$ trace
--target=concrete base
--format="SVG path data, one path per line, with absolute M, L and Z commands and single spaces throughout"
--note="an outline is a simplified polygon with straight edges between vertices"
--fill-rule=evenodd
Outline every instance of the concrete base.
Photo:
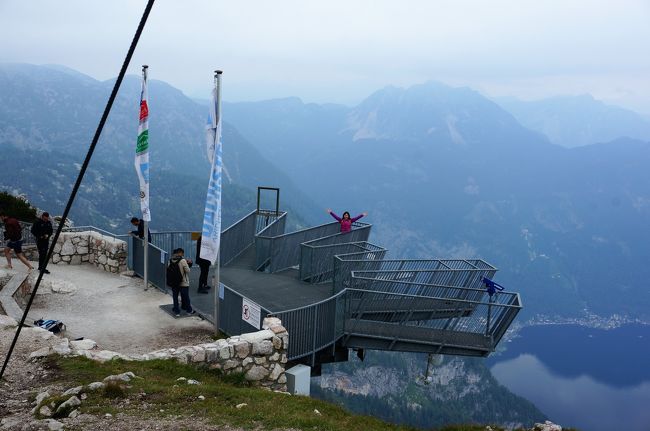
M 293 395 L 301 395 L 310 396 L 310 387 L 311 367 L 305 365 L 299 364 L 285 371 L 285 374 L 287 378 L 287 391 Z

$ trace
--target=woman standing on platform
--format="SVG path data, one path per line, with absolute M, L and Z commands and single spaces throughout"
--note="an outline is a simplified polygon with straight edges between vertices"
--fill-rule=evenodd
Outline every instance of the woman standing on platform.
M 340 233 L 346 233 L 351 231 L 351 227 L 354 222 L 367 215 L 367 211 L 353 218 L 350 217 L 350 213 L 346 210 L 341 217 L 334 213 L 331 209 L 327 209 L 327 212 L 340 223 L 341 227 L 340 228 Z

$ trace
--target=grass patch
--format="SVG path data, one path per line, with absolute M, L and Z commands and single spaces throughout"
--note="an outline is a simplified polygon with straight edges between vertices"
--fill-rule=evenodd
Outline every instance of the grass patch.
M 114 415 L 120 413 L 145 419 L 174 418 L 199 418 L 216 426 L 227 425 L 251 429 L 294 428 L 313 431 L 417 431 L 413 427 L 393 425 L 371 417 L 355 415 L 336 405 L 307 397 L 285 395 L 250 387 L 242 374 L 224 375 L 216 370 L 177 363 L 171 360 L 139 361 L 128 362 L 120 360 L 98 363 L 81 357 L 71 358 L 58 357 L 56 366 L 60 370 L 57 377 L 67 388 L 102 380 L 109 375 L 132 371 L 140 378 L 134 379 L 118 389 L 110 389 L 112 396 L 107 396 L 107 389 L 90 392 L 80 407 L 81 412 L 102 416 L 107 413 Z M 437 431 L 485 431 L 485 425 L 455 425 L 442 427 Z M 178 381 L 179 376 L 200 381 L 201 385 L 189 385 L 184 381 Z M 45 406 L 57 398 L 53 397 L 43 402 Z M 492 426 L 493 431 L 503 431 L 502 427 Z M 248 404 L 240 410 L 235 406 L 242 403 Z M 322 415 L 314 414 L 316 408 Z M 201 394 L 205 400 L 198 399 Z M 61 397 L 59 403 L 66 400 Z
M 103 397 L 108 398 L 127 398 L 127 392 L 125 388 L 117 382 L 111 381 L 104 386 L 102 393 Z
M 220 330 L 219 331 L 211 335 L 210 338 L 215 341 L 222 339 L 226 339 L 229 338 L 227 334 L 226 334 Z
M 130 388 L 125 392 L 126 398 L 106 398 L 102 391 L 91 392 L 81 406 L 81 411 L 92 414 L 103 414 L 117 411 L 144 418 L 177 417 L 199 417 L 215 425 L 228 425 L 249 428 L 261 427 L 265 429 L 284 428 L 295 428 L 318 431 L 347 431 L 390 430 L 401 431 L 416 430 L 411 427 L 392 425 L 371 417 L 354 415 L 335 405 L 307 397 L 285 395 L 249 387 L 242 375 L 223 376 L 215 371 L 170 361 L 127 362 L 119 360 L 99 363 L 78 357 L 56 359 L 60 368 L 59 379 L 69 386 L 101 381 L 108 375 L 131 371 L 142 379 L 132 379 L 128 384 Z M 180 377 L 197 380 L 202 385 L 189 385 L 183 381 L 176 381 Z M 238 409 L 234 406 L 246 402 L 246 407 Z M 320 410 L 321 415 L 314 414 L 314 409 Z M 206 400 L 198 399 L 201 394 Z

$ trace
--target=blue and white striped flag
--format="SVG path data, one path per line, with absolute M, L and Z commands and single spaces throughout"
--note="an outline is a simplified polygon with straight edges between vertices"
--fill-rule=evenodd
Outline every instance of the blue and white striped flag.
M 221 198 L 222 176 L 222 154 L 221 131 L 221 116 L 217 117 L 217 90 L 213 88 L 212 97 L 212 104 L 206 130 L 208 158 L 211 164 L 211 170 L 207 194 L 203 224 L 200 254 L 201 258 L 209 260 L 213 265 L 217 258 L 220 245 L 221 219 Z

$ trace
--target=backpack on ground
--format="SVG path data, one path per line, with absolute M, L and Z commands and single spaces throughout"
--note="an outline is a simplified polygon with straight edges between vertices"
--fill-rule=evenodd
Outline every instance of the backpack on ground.
M 175 263 L 170 260 L 166 270 L 166 282 L 167 286 L 172 287 L 178 287 L 182 281 L 183 277 L 181 273 L 181 270 L 178 262 Z
M 58 320 L 44 319 L 40 319 L 35 321 L 34 320 L 34 325 L 41 328 L 45 329 L 53 333 L 58 333 L 62 331 L 65 331 L 66 327 L 62 322 Z

